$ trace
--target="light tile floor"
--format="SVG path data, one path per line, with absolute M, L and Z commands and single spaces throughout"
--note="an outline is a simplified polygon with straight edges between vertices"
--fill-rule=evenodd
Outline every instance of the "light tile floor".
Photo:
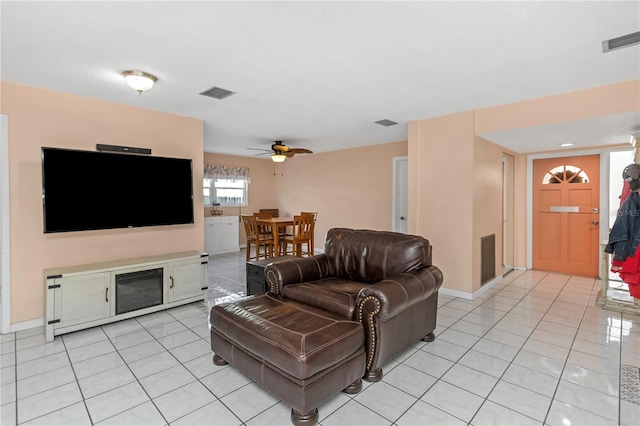
M 595 307 L 598 280 L 534 271 L 515 271 L 475 301 L 440 296 L 436 341 L 416 344 L 387 365 L 382 382 L 366 385 L 358 395 L 339 394 L 319 408 L 320 423 L 325 426 L 336 425 L 614 425 L 637 426 L 640 422 L 640 392 L 637 387 L 640 362 L 640 318 Z M 73 425 L 78 424 L 122 425 L 288 425 L 291 410 L 232 367 L 217 367 L 212 362 L 205 304 L 194 304 L 57 337 L 54 342 L 46 343 L 41 328 L 1 336 L 1 424 Z M 210 263 L 209 304 L 233 300 L 245 294 L 244 253 L 213 257 Z

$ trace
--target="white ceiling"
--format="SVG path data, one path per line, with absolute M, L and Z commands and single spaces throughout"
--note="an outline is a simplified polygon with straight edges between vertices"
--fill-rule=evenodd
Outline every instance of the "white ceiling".
M 1 27 L 1 79 L 10 81 L 203 119 L 206 151 L 248 156 L 256 153 L 245 148 L 268 148 L 273 140 L 321 152 L 407 139 L 407 125 L 409 121 L 640 78 L 640 45 L 603 54 L 601 41 L 640 30 L 640 1 L 536 2 L 322 2 L 202 2 L 108 1 L 0 2 Z M 577 148 L 627 142 L 629 133 L 640 133 L 640 115 L 624 115 L 481 135 L 519 153 L 561 148 L 557 145 L 571 138 Z M 123 82 L 122 70 L 137 69 L 155 74 L 159 80 L 154 88 L 140 96 Z M 214 85 L 238 93 L 222 101 L 198 95 Z M 401 124 L 388 128 L 373 123 L 384 118 Z

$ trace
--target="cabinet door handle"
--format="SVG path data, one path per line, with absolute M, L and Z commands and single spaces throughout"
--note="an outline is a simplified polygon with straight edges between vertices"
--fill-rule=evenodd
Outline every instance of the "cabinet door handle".
M 171 284 L 170 283 L 170 288 L 173 288 L 174 286 L 174 280 L 172 276 L 170 276 Z
M 108 290 L 110 289 L 106 288 L 105 291 L 105 302 L 109 302 L 108 295 Z

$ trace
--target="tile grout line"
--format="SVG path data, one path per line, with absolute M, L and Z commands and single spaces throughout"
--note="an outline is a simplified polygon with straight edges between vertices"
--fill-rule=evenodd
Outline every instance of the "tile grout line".
M 135 406 L 121 412 L 117 413 L 102 420 L 101 422 L 109 419 L 116 416 L 124 413 L 142 405 L 148 402 L 151 402 L 157 411 L 166 423 L 164 424 L 169 424 L 165 416 L 155 403 L 154 399 L 148 393 L 144 386 L 140 382 L 141 378 L 140 380 L 137 376 L 131 369 L 128 362 L 124 359 L 120 353 L 120 350 L 117 349 L 111 340 L 112 338 L 100 327 L 102 331 L 106 336 L 108 341 L 114 346 L 115 351 L 122 360 L 127 368 L 135 379 L 135 381 L 140 387 L 149 399 L 148 401 L 145 401 Z M 130 318 L 136 321 L 144 330 L 146 332 L 154 339 L 149 341 L 154 341 L 161 345 L 165 351 L 175 359 L 178 364 L 186 369 L 181 361 L 179 360 L 159 341 L 157 337 L 150 333 L 145 325 L 139 321 L 137 317 Z M 186 370 L 194 377 L 194 381 L 186 384 L 175 389 L 170 390 L 163 394 L 157 396 L 156 398 L 181 388 L 195 382 L 200 380 L 191 373 L 188 369 Z M 191 331 L 190 327 L 187 327 L 178 319 L 172 315 L 168 311 L 158 311 L 161 312 L 166 312 L 170 316 L 176 321 L 186 328 Z M 94 396 L 94 397 L 119 388 L 126 385 L 126 384 L 116 388 L 103 392 Z M 142 330 L 138 330 L 131 333 L 126 333 L 115 337 L 119 337 L 136 333 Z M 136 362 L 156 355 L 158 354 L 154 354 L 147 357 L 143 357 L 133 362 Z M 181 331 L 169 334 L 168 336 L 180 333 Z M 150 328 L 161 325 L 168 323 L 163 323 L 150 327 Z M 147 343 L 146 341 L 140 345 Z M 198 313 L 192 316 L 199 315 Z M 218 398 L 214 395 L 213 395 L 216 399 Z M 199 335 L 198 338 L 202 339 Z M 184 305 L 189 307 L 190 305 Z M 179 346 L 184 346 L 183 344 Z M 128 349 L 128 347 L 123 349 Z M 150 375 L 145 377 L 150 377 Z M 134 383 L 133 381 L 129 383 Z M 189 413 L 184 415 L 191 414 Z M 152 313 L 151 315 L 156 313 Z M 165 337 L 167 336 L 162 336 Z M 191 343 L 193 342 L 188 342 Z M 136 346 L 138 345 L 133 345 Z
M 567 366 L 573 345 L 575 344 L 576 340 L 583 340 L 577 338 L 578 334 L 580 331 L 580 327 L 585 320 L 584 319 L 586 312 L 589 307 L 589 303 L 593 294 L 593 286 L 589 293 L 589 296 L 586 301 L 582 312 L 576 333 L 571 343 L 571 347 L 569 349 L 569 353 L 562 367 L 561 375 L 553 395 L 553 401 L 561 402 L 555 398 L 562 381 L 562 376 Z M 590 414 L 610 420 L 607 418 L 597 413 L 580 408 L 574 407 Z M 620 393 L 618 390 L 618 424 L 620 424 Z M 599 390 L 584 386 L 578 383 L 568 382 L 592 391 L 599 392 Z M 619 360 L 618 371 L 618 388 L 620 381 L 620 362 Z M 544 421 L 546 421 L 552 408 L 550 406 Z M 622 348 L 620 343 L 619 351 L 620 358 L 622 355 Z M 591 371 L 589 368 L 577 366 L 580 367 Z M 576 352 L 584 353 L 583 352 L 576 349 Z M 607 396 L 613 396 L 611 395 L 602 393 Z M 620 313 L 621 317 L 622 320 L 622 313 Z M 605 374 L 599 372 L 596 373 Z
M 544 314 L 538 321 L 536 325 L 529 334 L 526 338 L 525 342 L 523 344 L 518 350 L 516 354 L 508 364 L 506 368 L 503 372 L 487 395 L 484 399 L 483 403 L 480 406 L 471 419 L 470 424 L 473 419 L 477 415 L 481 408 L 487 400 L 494 403 L 493 401 L 489 400 L 489 396 L 493 391 L 497 385 L 502 379 L 502 378 L 508 369 L 513 363 L 513 361 L 517 356 L 523 349 L 522 348 L 531 337 L 531 336 L 544 317 Z M 483 334 L 479 339 L 481 339 L 485 336 L 492 330 L 493 330 L 496 324 L 506 317 L 507 314 L 511 313 L 516 306 L 526 297 L 531 294 L 531 293 L 537 286 L 541 284 L 545 277 L 549 275 L 548 273 L 539 279 L 534 286 L 530 288 L 527 292 L 523 294 L 521 299 L 514 305 L 513 305 L 509 311 L 506 311 L 505 315 L 502 316 L 499 321 L 494 324 L 488 331 Z M 449 329 L 454 325 L 460 321 L 464 320 L 464 317 L 470 313 L 471 313 L 499 294 L 501 291 L 505 289 L 516 280 L 514 279 L 509 282 L 506 286 L 502 288 L 497 292 L 481 304 L 470 311 L 462 317 L 452 324 L 447 328 Z M 458 364 L 458 361 L 464 357 L 468 353 L 469 353 L 477 343 L 476 341 L 472 347 L 468 348 L 466 352 L 454 363 L 454 365 Z M 562 291 L 566 285 L 568 280 L 557 293 L 553 300 L 555 302 Z M 506 408 L 513 411 L 530 418 L 532 418 L 525 414 L 508 407 L 505 407 Z M 545 312 L 545 316 L 547 314 L 553 305 L 553 301 L 549 306 Z M 523 389 L 539 394 L 538 392 L 535 392 L 525 388 Z M 445 306 L 452 301 L 442 305 Z M 475 368 L 467 367 L 477 371 Z M 522 386 L 511 384 L 515 386 L 521 387 Z M 501 404 L 496 403 L 497 405 L 505 406 Z M 554 398 L 550 398 L 552 403 Z M 460 388 L 452 383 L 451 385 L 455 386 Z M 522 273 L 518 278 L 523 275 Z M 438 380 L 442 380 L 440 377 Z M 559 377 L 558 380 L 562 380 Z M 451 300 L 453 301 L 458 298 Z M 569 277 L 569 281 L 570 279 L 572 277 Z M 525 337 L 524 335 L 520 337 Z M 536 338 L 532 340 L 537 340 Z M 500 343 L 499 341 L 495 343 Z M 421 398 L 425 395 L 423 394 Z M 541 395 L 547 397 L 546 395 Z M 452 366 L 450 369 L 454 367 Z M 442 375 L 446 374 L 446 372 Z M 447 413 L 451 415 L 453 414 Z M 460 364 L 463 365 L 465 364 Z M 496 376 L 491 376 L 494 377 Z M 511 382 L 506 382 L 509 383 Z
M 453 365 L 446 370 L 442 375 L 436 378 L 436 380 L 433 385 L 428 388 L 421 396 L 417 398 L 415 402 L 413 403 L 400 415 L 396 421 L 409 411 L 418 401 L 426 402 L 421 399 L 440 381 L 441 381 L 443 376 L 447 374 L 448 371 L 452 369 L 455 365 L 457 365 L 459 360 L 463 358 L 467 353 L 472 350 L 473 346 L 469 347 L 458 359 L 458 361 L 453 362 Z M 464 317 L 475 310 L 476 309 L 481 306 L 488 301 L 498 294 L 501 290 L 497 292 L 489 298 L 485 300 L 479 305 L 473 308 L 471 311 L 467 311 L 465 315 L 459 318 L 453 323 L 450 326 L 446 327 L 446 330 L 451 329 L 452 326 L 458 322 L 463 320 Z M 480 396 L 478 395 L 473 393 L 454 384 L 447 382 L 443 380 L 444 382 L 448 384 L 464 391 L 469 392 L 475 395 Z M 458 298 L 457 297 L 450 300 L 442 305 L 438 307 L 438 309 L 443 306 L 445 306 L 451 302 L 455 301 L 460 298 Z M 428 342 L 420 348 L 416 349 L 414 353 L 414 355 L 418 351 L 420 351 L 425 347 L 432 342 Z M 451 416 L 456 418 L 462 421 L 464 421 L 464 420 L 452 414 L 442 410 L 440 410 Z M 480 339 L 490 331 L 495 325 L 495 324 L 481 336 L 478 338 Z M 478 409 L 479 412 L 479 410 L 487 399 L 487 398 L 480 397 L 484 399 L 483 404 L 482 403 Z M 382 417 L 385 418 L 382 414 L 378 413 L 374 410 L 371 410 Z M 454 330 L 462 333 L 469 334 L 459 330 L 453 329 Z M 404 364 L 404 361 L 410 357 L 407 357 L 406 359 L 399 363 L 400 364 Z M 431 355 L 440 357 L 441 358 L 440 356 L 435 354 L 431 354 Z M 504 318 L 505 315 L 506 317 L 506 312 L 505 314 L 500 319 Z M 467 367 L 473 370 L 475 370 L 475 368 Z M 450 362 L 452 361 L 445 358 L 442 359 L 445 359 Z M 477 414 L 477 410 L 476 412 L 472 418 Z M 532 289 L 526 293 L 527 295 Z M 479 336 L 472 335 L 472 336 L 477 337 Z M 414 367 L 407 366 L 407 367 L 412 368 Z M 393 420 L 392 423 L 396 423 Z M 450 342 L 446 341 L 448 342 L 446 343 L 452 343 Z M 430 405 L 432 404 L 426 403 Z M 491 392 L 490 390 L 489 395 Z M 524 295 L 523 298 L 525 297 Z M 522 300 L 521 298 L 520 301 Z M 508 310 L 507 313 L 509 312 Z M 429 373 L 424 373 L 427 374 Z M 500 380 L 499 378 L 498 381 Z M 466 422 L 469 423 L 471 422 Z
M 527 337 L 525 341 L 520 347 L 514 356 L 491 389 L 488 393 L 486 397 L 483 397 L 483 401 L 482 403 L 475 412 L 468 423 L 471 424 L 473 420 L 478 414 L 484 404 L 489 401 L 498 405 L 504 406 L 493 401 L 489 400 L 489 397 L 497 385 L 501 380 L 507 370 L 513 363 L 513 361 L 522 350 L 522 348 L 528 339 L 530 338 L 538 324 L 541 322 L 541 318 L 536 325 L 532 330 Z M 495 326 L 499 322 L 509 313 L 527 296 L 539 285 L 548 274 L 546 274 L 538 280 L 535 285 L 524 294 L 517 304 L 513 305 L 510 310 L 505 313 L 496 324 L 495 324 L 486 332 L 479 338 L 481 339 L 489 333 Z M 509 285 L 513 283 L 514 280 L 511 280 L 506 286 L 502 288 L 495 294 L 493 296 L 471 311 L 469 313 L 473 312 L 474 310 L 483 305 L 497 295 Z M 531 418 L 527 415 L 508 407 L 504 407 L 526 417 Z M 472 350 L 473 347 L 477 342 L 471 347 L 459 358 L 462 359 L 468 352 Z M 551 304 L 545 313 L 551 308 L 552 304 Z M 461 317 L 459 321 L 463 319 L 465 317 Z M 457 361 L 454 365 L 459 363 Z M 451 384 L 454 386 L 456 385 Z M 501 342 L 496 342 L 499 343 Z M 470 368 L 472 367 L 467 367 Z M 525 389 L 527 388 L 522 388 Z
M 572 340 L 570 348 L 566 358 L 563 363 L 558 382 L 554 390 L 553 394 L 551 398 L 551 403 L 548 408 L 543 423 L 546 423 L 551 411 L 552 406 L 554 401 L 556 401 L 556 396 L 559 388 L 563 379 L 563 375 L 566 368 L 571 351 L 574 345 L 582 323 L 583 319 L 588 307 L 591 296 L 592 287 L 589 294 L 590 295 L 584 305 L 579 319 L 578 326 Z M 562 288 L 566 287 L 566 282 L 564 287 Z
M 447 372 L 457 364 L 457 361 L 452 363 L 454 364 L 446 370 L 441 376 L 438 377 L 430 376 L 435 378 L 436 380 L 420 397 L 416 398 L 416 401 L 415 401 L 394 421 L 389 420 L 394 424 L 396 423 L 398 419 L 399 419 L 418 403 L 418 401 L 426 402 L 422 401 L 422 397 L 424 397 L 442 378 Z M 413 354 L 406 358 L 401 362 L 398 363 L 404 365 L 404 361 L 408 359 L 423 348 L 427 346 L 427 345 L 432 342 L 427 342 L 420 348 L 416 348 L 416 349 Z M 472 311 L 476 309 L 478 307 L 474 307 L 471 311 L 467 311 L 465 315 L 459 318 L 453 323 L 450 326 L 446 327 L 445 331 L 449 330 L 453 325 L 462 320 L 462 318 Z M 459 297 L 455 297 L 437 308 L 438 309 L 442 308 L 441 307 L 445 306 L 451 302 L 456 301 Z M 465 421 L 457 417 L 452 414 L 442 410 L 439 410 L 449 415 L 462 421 Z M 462 358 L 463 356 L 471 350 L 471 348 L 467 348 L 467 349 L 463 355 L 458 358 L 458 360 Z M 374 410 L 371 411 L 373 411 L 380 416 L 388 420 L 390 419 L 386 418 L 385 418 L 382 414 L 378 413 Z M 432 355 L 441 358 L 439 355 L 429 353 Z M 451 384 L 451 385 L 456 387 L 460 389 L 462 389 L 455 385 Z M 450 360 L 445 358 L 442 358 L 448 361 L 453 362 Z M 428 375 L 430 375 L 429 374 L 422 371 L 421 372 Z M 409 368 L 413 368 L 413 367 L 406 365 Z M 412 397 L 414 396 L 409 394 L 407 394 Z M 481 304 L 477 306 L 481 306 L 483 304 Z M 391 385 L 387 383 L 388 385 L 392 386 L 394 385 Z M 430 406 L 431 404 L 426 403 Z M 421 371 L 419 370 L 415 369 L 417 370 L 415 371 Z M 448 342 L 446 343 L 450 343 L 452 342 Z M 469 392 L 472 393 L 473 395 L 473 392 Z M 484 300 L 483 303 L 485 302 Z M 460 330 L 455 330 L 458 331 Z M 384 375 L 383 378 L 384 380 Z M 364 407 L 367 408 L 369 407 Z
M 84 405 L 90 420 L 93 425 L 94 423 L 91 417 L 91 414 L 86 404 L 86 399 L 83 392 L 81 387 L 75 370 L 74 365 L 69 355 L 69 350 L 64 340 L 64 335 L 60 335 L 60 339 L 63 346 L 64 347 L 64 351 L 69 361 L 69 365 L 74 375 L 75 381 L 78 387 Z M 105 335 L 106 339 L 97 341 L 98 342 L 93 342 L 83 345 L 78 346 L 71 349 L 76 349 L 96 343 L 99 343 L 103 341 L 108 341 L 114 347 L 115 351 L 122 360 L 132 374 L 133 376 L 140 385 L 143 390 L 146 394 L 146 391 L 137 378 L 137 377 L 129 367 L 128 362 L 124 360 L 122 356 L 111 340 L 111 338 L 102 328 L 102 326 L 97 326 L 102 332 Z M 17 361 L 17 339 L 16 341 L 16 350 L 14 351 L 15 357 L 15 370 L 16 378 L 15 382 L 16 390 L 16 402 L 15 400 L 16 408 L 15 406 L 16 412 L 16 424 L 20 424 L 17 417 L 18 413 L 18 401 L 17 384 L 18 386 L 17 369 L 18 366 Z M 155 336 L 151 335 L 154 339 L 156 341 L 162 346 L 163 346 L 164 350 L 172 355 L 180 365 L 185 365 L 180 361 L 172 354 L 171 354 L 170 350 L 165 347 L 159 342 Z M 61 410 L 70 406 L 62 407 L 48 413 L 46 413 L 31 420 L 34 420 Z M 36 393 L 35 395 L 45 392 L 67 385 L 69 383 L 56 386 L 46 390 Z M 185 326 L 180 320 L 167 312 L 175 321 L 180 322 L 180 324 L 184 326 L 189 330 L 191 330 L 190 328 Z M 144 330 L 148 332 L 147 328 L 138 321 L 137 318 L 130 318 L 136 321 Z M 79 362 L 87 361 L 106 354 L 101 354 L 103 355 L 98 355 L 94 357 L 88 358 Z M 126 333 L 115 337 L 124 336 L 130 334 L 132 334 L 139 331 L 135 331 L 131 333 Z M 129 410 L 125 410 L 125 411 L 115 414 L 109 417 L 110 418 L 128 411 Z M 114 390 L 112 389 L 95 395 L 90 398 L 103 394 L 109 391 Z M 59 370 L 67 366 L 63 366 L 49 371 L 47 372 L 58 370 Z M 94 374 L 87 376 L 88 378 L 97 374 L 101 374 L 102 372 Z M 142 403 L 130 408 L 132 409 L 141 405 L 145 402 Z M 161 415 L 166 422 L 166 420 L 158 408 L 158 411 Z M 147 394 L 150 400 L 153 404 L 153 399 Z M 194 375 L 194 381 L 198 380 Z M 198 338 L 204 340 L 200 335 Z M 111 369 L 105 370 L 106 371 L 113 370 Z M 78 402 L 71 404 L 72 406 Z M 101 421 L 108 420 L 106 418 Z M 46 372 L 39 374 L 46 374 Z M 34 377 L 38 375 L 36 375 L 29 377 Z M 172 333 L 173 335 L 178 333 Z M 117 366 L 113 369 L 118 368 Z M 52 343 L 51 341 L 47 343 Z M 183 344 L 179 346 L 184 346 Z M 192 374 L 191 372 L 188 373 Z M 189 317 L 184 317 L 187 318 Z M 163 324 L 158 324 L 161 325 Z M 32 336 L 27 336 L 30 337 Z M 193 342 L 188 342 L 191 343 Z M 51 355 L 46 355 L 49 356 Z M 147 358 L 149 357 L 144 357 Z M 145 358 L 140 358 L 143 359 Z M 116 389 L 118 388 L 113 388 Z M 155 402 L 154 405 L 155 407 Z M 157 410 L 157 405 L 156 408 Z

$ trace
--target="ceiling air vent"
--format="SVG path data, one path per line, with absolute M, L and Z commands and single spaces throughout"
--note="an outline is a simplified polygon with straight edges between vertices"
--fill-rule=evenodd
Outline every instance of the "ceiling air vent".
M 385 126 L 391 126 L 396 125 L 399 123 L 386 119 L 384 119 L 382 120 L 377 121 L 374 123 L 379 124 Z
M 626 47 L 640 43 L 640 31 L 638 32 L 632 33 L 618 37 L 608 40 L 602 41 L 603 47 L 603 52 L 606 52 Z
M 222 99 L 226 98 L 236 93 L 234 92 L 214 86 L 207 90 L 200 93 L 200 95 L 202 95 L 210 97 L 221 100 Z

